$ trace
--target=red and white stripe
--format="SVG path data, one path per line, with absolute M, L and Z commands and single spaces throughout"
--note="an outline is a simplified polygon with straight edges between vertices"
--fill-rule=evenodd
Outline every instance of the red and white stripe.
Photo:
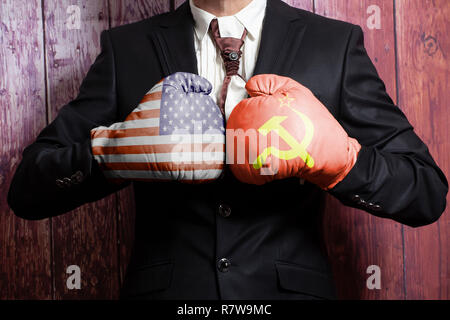
M 93 155 L 101 167 L 106 177 L 112 180 L 133 180 L 144 181 L 167 180 L 194 181 L 200 182 L 217 179 L 221 174 L 224 166 L 225 152 L 225 136 L 221 134 L 213 135 L 209 134 L 179 135 L 159 135 L 160 108 L 163 84 L 163 79 L 146 94 L 137 108 L 128 116 L 124 122 L 116 123 L 108 127 L 99 127 L 91 130 L 91 139 Z

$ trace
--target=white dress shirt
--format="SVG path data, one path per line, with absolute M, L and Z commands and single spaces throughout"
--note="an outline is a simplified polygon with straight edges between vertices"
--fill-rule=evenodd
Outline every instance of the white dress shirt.
M 195 6 L 192 0 L 190 0 L 190 5 L 195 24 L 195 33 L 194 38 L 199 75 L 210 81 L 213 87 L 212 97 L 217 103 L 226 73 L 225 67 L 220 52 L 215 43 L 209 31 L 209 26 L 212 19 L 217 18 L 221 37 L 228 37 L 241 38 L 245 27 L 248 32 L 247 36 L 244 40 L 244 44 L 241 49 L 243 53 L 240 62 L 239 74 L 246 80 L 244 81 L 238 76 L 232 76 L 228 89 L 225 107 L 225 114 L 227 120 L 233 109 L 242 99 L 246 98 L 247 94 L 245 87 L 246 82 L 252 77 L 256 62 L 260 44 L 263 22 L 266 10 L 267 0 L 254 0 L 244 8 L 233 16 L 217 17 L 210 13 Z

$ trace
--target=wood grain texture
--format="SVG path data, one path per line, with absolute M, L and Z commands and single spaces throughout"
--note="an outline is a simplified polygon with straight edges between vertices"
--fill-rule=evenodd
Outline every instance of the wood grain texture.
M 390 96 L 396 101 L 396 87 L 395 56 L 395 36 L 394 32 L 393 1 L 377 0 L 351 0 L 347 1 L 333 0 L 315 0 L 315 13 L 324 16 L 345 21 L 361 26 L 364 32 L 365 40 L 365 46 L 372 61 L 376 67 L 381 79 L 385 82 L 387 90 Z M 368 25 L 372 26 L 372 21 L 373 11 L 367 11 L 371 6 L 377 6 L 380 10 L 380 29 L 373 29 L 368 27 Z
M 398 223 L 372 216 L 365 212 L 345 207 L 329 195 L 326 203 L 324 221 L 324 234 L 338 289 L 339 297 L 345 299 L 404 299 L 403 262 L 402 226 Z M 365 46 L 382 79 L 385 83 L 389 94 L 396 101 L 395 43 L 393 11 L 393 2 L 381 0 L 352 0 L 348 1 L 332 0 L 315 0 L 315 7 L 316 13 L 325 16 L 359 25 L 363 28 L 365 36 Z M 368 290 L 365 282 L 369 276 L 366 271 L 370 265 L 378 265 L 381 270 L 381 290 Z M 378 6 L 380 15 L 380 29 L 369 29 L 367 21 L 371 19 L 372 13 L 368 14 L 368 7 L 374 5 Z
M 313 12 L 314 10 L 314 0 L 283 0 L 283 1 L 292 6 L 298 8 Z
M 143 0 L 139 1 L 125 0 L 109 0 L 111 16 L 111 27 L 113 27 L 141 20 L 152 16 L 161 13 L 166 12 L 170 10 L 170 0 Z
M 117 205 L 117 197 L 113 195 L 98 202 L 80 207 L 72 212 L 57 218 L 52 219 L 53 244 L 54 299 L 77 299 L 116 298 L 118 293 L 118 282 L 117 227 L 116 223 Z M 61 1 L 51 0 L 46 0 L 44 10 L 47 57 L 48 91 L 49 109 L 50 120 L 56 116 L 60 108 L 71 100 L 76 97 L 81 82 L 100 51 L 100 32 L 109 27 L 108 14 L 108 4 L 106 0 L 100 1 L 80 0 L 76 1 L 68 0 Z M 81 277 L 82 281 L 81 290 L 69 290 L 66 285 L 66 281 L 69 275 L 65 272 L 70 265 L 78 265 L 81 270 Z M 79 29 L 70 29 L 77 23 L 70 20 L 72 16 L 67 10 L 70 5 L 76 5 L 79 9 L 72 7 L 73 11 L 79 10 L 80 16 Z
M 50 236 L 49 221 L 31 222 L 16 218 L 8 206 L 6 199 L 12 177 L 20 161 L 23 149 L 34 140 L 38 133 L 46 124 L 44 61 L 41 10 L 41 0 L 30 1 L 0 0 L 0 299 L 51 299 Z
M 447 108 L 450 102 L 449 68 L 450 41 L 448 34 L 450 30 L 450 24 L 448 18 L 450 14 L 450 3 L 446 0 L 398 0 L 396 4 L 397 38 L 402 40 L 398 42 L 399 98 L 399 104 L 415 128 L 418 135 L 424 140 L 437 162 L 448 178 L 450 173 L 450 132 L 449 128 L 450 118 Z M 450 275 L 450 267 L 448 262 L 450 241 L 449 234 L 450 219 L 448 205 L 446 212 L 438 222 L 430 226 L 417 229 L 405 228 L 406 294 L 408 299 L 449 299 Z
M 174 2 L 173 3 L 174 8 L 177 8 L 186 1 L 189 1 L 187 0 L 170 0 Z
M 119 268 L 120 280 L 120 284 L 122 284 L 129 260 L 134 241 L 134 236 L 135 204 L 133 187 L 131 186 L 117 193 L 118 223 Z M 133 0 L 110 0 L 110 11 L 113 18 L 111 21 L 111 27 L 115 27 L 121 25 L 141 20 L 170 10 L 170 1 L 166 0 L 160 0 L 156 1 L 152 0 L 141 1 L 137 2 Z

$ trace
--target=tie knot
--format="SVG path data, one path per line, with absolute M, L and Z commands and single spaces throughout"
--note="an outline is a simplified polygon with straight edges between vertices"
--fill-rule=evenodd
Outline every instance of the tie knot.
M 228 76 L 237 75 L 239 70 L 240 60 L 242 53 L 241 49 L 244 43 L 244 39 L 247 35 L 247 31 L 245 28 L 241 39 L 237 38 L 229 37 L 221 37 L 218 23 L 218 19 L 213 19 L 210 24 L 210 30 L 214 41 L 221 52 L 221 55 L 223 59 L 227 75 Z

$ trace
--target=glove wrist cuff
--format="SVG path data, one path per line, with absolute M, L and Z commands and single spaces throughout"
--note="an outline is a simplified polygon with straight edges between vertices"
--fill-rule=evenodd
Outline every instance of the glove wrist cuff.
M 322 189 L 327 190 L 329 190 L 333 188 L 347 176 L 354 166 L 355 165 L 358 158 L 358 155 L 361 149 L 361 146 L 357 140 L 353 138 L 348 138 L 348 155 L 347 160 L 348 158 L 347 164 L 344 170 L 340 172 L 332 182 L 327 186 Z

